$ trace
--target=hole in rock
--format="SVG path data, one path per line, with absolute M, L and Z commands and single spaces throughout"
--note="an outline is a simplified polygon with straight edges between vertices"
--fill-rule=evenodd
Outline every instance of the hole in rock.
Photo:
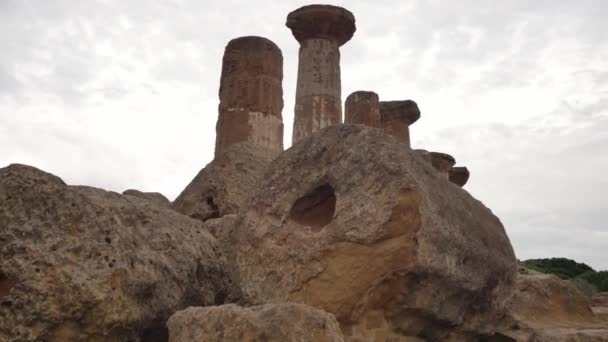
M 335 212 L 336 198 L 334 190 L 329 184 L 323 184 L 305 195 L 297 199 L 290 211 L 290 219 L 302 225 L 310 226 L 314 231 L 318 231 L 331 222 L 332 219 Z
M 144 330 L 141 336 L 140 342 L 167 342 L 169 338 L 168 333 L 168 329 L 163 326 L 158 327 L 151 327 Z
M 206 198 L 206 202 L 209 207 L 211 211 L 211 213 L 207 215 L 203 221 L 210 219 L 218 218 L 220 217 L 219 208 L 215 202 L 213 197 L 210 196 Z

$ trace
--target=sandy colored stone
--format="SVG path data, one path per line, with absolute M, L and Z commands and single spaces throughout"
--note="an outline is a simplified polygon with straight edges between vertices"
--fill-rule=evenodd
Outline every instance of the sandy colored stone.
M 430 152 L 429 157 L 430 155 L 430 160 L 433 167 L 445 178 L 449 178 L 449 173 L 452 168 L 456 162 L 454 158 L 450 155 L 445 153 L 437 152 Z
M 381 126 L 386 133 L 395 137 L 400 141 L 406 143 L 408 147 L 411 146 L 410 139 L 409 126 L 411 125 L 419 119 L 421 114 L 417 104 L 411 100 L 404 100 L 402 101 L 380 101 L 379 106 Z
M 173 209 L 183 214 L 202 221 L 236 213 L 245 205 L 252 189 L 259 181 L 268 164 L 272 160 L 271 153 L 263 149 L 254 147 L 248 144 L 238 144 L 229 147 L 201 170 L 174 201 L 172 205 Z
M 468 182 L 470 175 L 470 173 L 467 167 L 453 167 L 449 169 L 448 173 L 448 177 L 451 182 L 457 184 L 457 185 L 462 187 Z
M 355 20 L 352 13 L 343 8 L 329 5 L 308 5 L 289 13 L 286 24 L 300 44 L 298 63 L 298 75 L 297 79 L 292 142 L 295 143 L 315 132 L 327 127 L 342 124 L 342 110 L 340 64 L 340 54 L 339 47 L 348 41 L 353 35 L 355 31 Z
M 168 322 L 169 334 L 169 342 L 342 342 L 343 338 L 338 324 L 332 314 L 302 304 L 284 303 L 282 304 L 270 304 L 245 308 L 233 304 L 227 305 L 207 307 L 194 307 L 178 312 L 172 316 Z
M 216 157 L 232 144 L 245 143 L 261 148 L 273 156 L 283 151 L 283 124 L 282 120 L 283 98 L 282 86 L 283 72 L 283 59 L 281 51 L 273 42 L 263 37 L 247 36 L 231 40 L 227 45 L 223 56 L 219 95 L 220 100 L 218 121 L 216 127 L 216 140 L 215 153 Z
M 128 189 L 121 194 L 128 196 L 133 196 L 145 199 L 150 201 L 158 205 L 165 206 L 169 206 L 171 203 L 164 195 L 158 192 L 144 192 L 134 189 Z
M 608 322 L 602 320 L 594 314 L 589 298 L 570 281 L 561 279 L 553 275 L 540 273 L 526 269 L 522 267 L 516 279 L 516 284 L 512 296 L 507 303 L 508 315 L 503 323 L 502 334 L 516 341 L 608 341 Z
M 60 178 L 29 166 L 14 164 L 0 170 L 0 341 L 154 341 L 153 337 L 166 336 L 165 321 L 175 311 L 194 305 L 222 304 L 229 293 L 230 283 L 219 246 L 214 238 L 203 228 L 203 224 L 145 199 L 83 186 L 68 186 Z
M 379 333 L 409 335 L 432 340 L 451 330 L 490 331 L 497 312 L 510 293 L 515 276 L 516 264 L 512 248 L 501 223 L 484 205 L 457 187 L 451 186 L 420 157 L 380 131 L 359 126 L 342 125 L 326 129 L 293 146 L 273 161 L 243 212 L 243 218 L 235 234 L 236 261 L 243 293 L 254 303 L 301 302 L 335 314 L 349 340 L 348 331 L 359 330 L 370 320 L 383 327 Z
M 370 127 L 377 128 L 381 127 L 380 121 L 379 98 L 376 93 L 369 91 L 356 91 L 348 96 L 345 102 L 345 124 L 361 124 Z

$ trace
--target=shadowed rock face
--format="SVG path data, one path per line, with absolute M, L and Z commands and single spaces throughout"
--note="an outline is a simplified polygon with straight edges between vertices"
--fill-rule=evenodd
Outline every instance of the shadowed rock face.
M 384 131 L 410 146 L 410 140 L 409 127 L 420 118 L 421 113 L 416 103 L 410 100 L 406 100 L 404 101 L 380 101 L 379 106 L 381 121 L 381 125 Z
M 234 305 L 228 305 L 187 309 L 179 312 L 172 316 L 168 323 L 170 337 L 168 342 L 239 342 L 243 341 L 286 342 L 343 342 L 343 338 L 338 324 L 332 314 L 302 304 L 284 303 L 282 304 L 269 304 L 245 308 Z
M 237 144 L 227 148 L 218 156 L 201 170 L 175 200 L 172 204 L 173 209 L 183 214 L 201 221 L 217 218 L 229 214 L 235 214 L 244 206 L 252 190 L 260 180 L 261 176 L 272 159 L 272 153 L 265 149 L 255 147 L 249 144 Z
M 286 26 L 290 28 L 294 36 L 300 44 L 293 133 L 292 142 L 297 142 L 307 136 L 325 127 L 339 125 L 342 121 L 341 80 L 340 75 L 340 56 L 339 47 L 348 41 L 353 35 L 355 31 L 355 20 L 353 14 L 343 8 L 326 5 L 309 5 L 301 8 L 290 13 L 287 18 Z
M 448 172 L 448 176 L 450 181 L 462 187 L 466 184 L 470 176 L 470 173 L 467 167 L 452 167 Z
M 280 49 L 271 41 L 265 38 L 253 36 L 235 38 L 229 42 L 225 49 L 222 66 L 219 95 L 220 99 L 215 152 L 216 157 L 231 145 L 245 142 L 253 146 L 264 148 L 269 153 L 275 155 L 283 150 L 283 129 L 282 116 L 283 100 L 282 96 L 283 60 Z
M 379 106 L 379 98 L 376 93 L 368 91 L 357 91 L 348 96 L 345 102 L 345 124 L 361 124 L 369 127 L 380 128 L 381 124 Z
M 437 340 L 449 331 L 490 331 L 502 304 L 509 295 L 515 275 L 516 265 L 512 248 L 500 222 L 485 206 L 457 187 L 452 186 L 418 155 L 377 130 L 351 125 L 343 125 L 325 129 L 295 145 L 272 162 L 246 206 L 234 232 L 234 258 L 245 297 L 253 303 L 292 301 L 311 305 L 334 314 L 341 324 L 346 340 L 370 340 L 375 333 L 395 337 L 408 335 Z
M 152 341 L 151 336 L 166 338 L 165 320 L 174 312 L 192 305 L 215 305 L 223 303 L 230 292 L 231 286 L 221 251 L 215 239 L 203 228 L 203 224 L 145 199 L 83 186 L 68 186 L 59 178 L 30 166 L 12 165 L 0 170 L 0 341 Z

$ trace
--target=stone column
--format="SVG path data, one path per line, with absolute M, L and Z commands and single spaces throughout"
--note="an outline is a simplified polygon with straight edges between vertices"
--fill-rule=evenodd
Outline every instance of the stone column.
M 380 101 L 380 107 L 381 125 L 385 132 L 394 136 L 401 141 L 407 144 L 408 147 L 411 147 L 409 130 L 409 126 L 415 122 L 420 118 L 420 111 L 416 103 L 410 100 L 406 100 L 404 101 Z
M 345 104 L 345 123 L 350 124 L 360 124 L 371 127 L 377 128 L 381 128 L 380 121 L 379 98 L 376 93 L 369 91 L 356 91 L 347 97 Z
M 430 152 L 430 160 L 433 167 L 443 176 L 447 179 L 449 178 L 449 172 L 451 168 L 455 165 L 456 161 L 451 155 L 443 153 L 437 152 Z
M 248 36 L 234 39 L 227 44 L 223 58 L 219 94 L 220 99 L 218 120 L 216 127 L 216 140 L 215 153 L 216 157 L 229 146 L 238 143 L 247 143 L 267 150 L 268 154 L 275 155 L 283 150 L 283 126 L 282 117 L 283 99 L 282 95 L 283 61 L 281 50 L 271 41 L 262 37 Z
M 449 180 L 454 183 L 462 187 L 466 184 L 470 176 L 470 173 L 467 167 L 452 167 L 449 171 Z
M 290 13 L 287 18 L 286 26 L 290 28 L 293 35 L 300 44 L 292 144 L 325 127 L 340 124 L 342 115 L 341 100 L 340 58 L 339 47 L 351 39 L 355 31 L 355 19 L 352 13 L 343 8 L 329 5 L 308 5 L 300 8 Z

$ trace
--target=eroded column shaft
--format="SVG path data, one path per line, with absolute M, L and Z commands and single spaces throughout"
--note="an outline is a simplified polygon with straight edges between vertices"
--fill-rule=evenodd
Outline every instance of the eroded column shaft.
M 379 98 L 376 93 L 369 91 L 356 91 L 348 96 L 345 102 L 345 124 L 359 124 L 375 128 L 381 127 L 381 120 L 379 108 Z
M 293 136 L 292 142 L 295 143 L 305 137 L 325 127 L 340 124 L 342 115 L 341 100 L 340 57 L 339 47 L 336 42 L 326 39 L 308 39 L 301 42 L 299 53 L 298 77 L 297 81 Z
M 216 138 L 215 155 L 218 155 L 229 146 L 238 143 L 248 143 L 267 150 L 269 154 L 277 154 L 283 150 L 283 127 L 282 116 L 283 100 L 282 93 L 283 63 L 281 51 L 272 41 L 261 37 L 241 37 L 230 41 L 226 47 L 223 60 L 219 95 L 220 99 L 218 120 L 216 127 Z

